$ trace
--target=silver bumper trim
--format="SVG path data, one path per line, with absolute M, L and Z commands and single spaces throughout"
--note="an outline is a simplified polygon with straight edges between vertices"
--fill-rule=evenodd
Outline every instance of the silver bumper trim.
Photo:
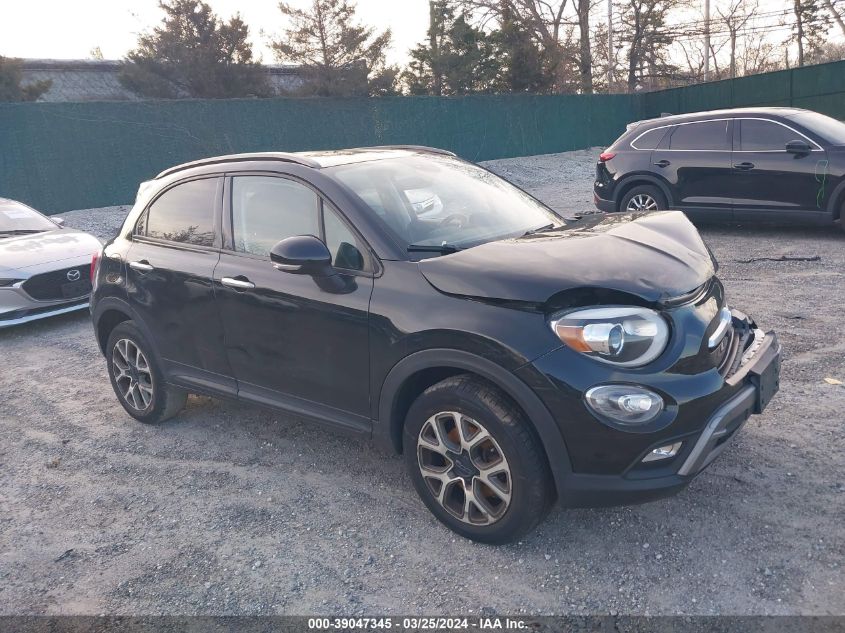
M 40 319 L 89 308 L 89 302 L 66 307 L 60 307 L 54 310 L 34 314 L 8 320 L 0 320 L 0 329 L 17 325 Z
M 753 410 L 756 396 L 756 388 L 752 385 L 748 385 L 719 408 L 713 415 L 687 458 L 678 471 L 679 475 L 686 476 L 696 473 L 712 461 L 721 451 L 726 444 L 715 446 L 719 439 L 727 433 L 729 425 L 739 417 L 743 417 L 743 423 L 750 415 Z

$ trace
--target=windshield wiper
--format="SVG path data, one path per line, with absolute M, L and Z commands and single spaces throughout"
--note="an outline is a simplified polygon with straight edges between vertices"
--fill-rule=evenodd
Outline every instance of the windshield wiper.
M 407 247 L 407 252 L 431 252 L 445 254 L 449 254 L 457 252 L 463 249 L 455 245 L 444 243 L 440 245 L 432 245 L 412 244 Z
M 19 229 L 15 230 L 0 230 L 0 235 L 18 235 L 38 233 L 43 232 L 42 230 L 36 230 Z
M 544 232 L 558 228 L 558 225 L 554 223 L 551 223 L 546 225 L 533 229 L 527 231 L 522 235 L 523 237 L 528 236 L 535 234 Z

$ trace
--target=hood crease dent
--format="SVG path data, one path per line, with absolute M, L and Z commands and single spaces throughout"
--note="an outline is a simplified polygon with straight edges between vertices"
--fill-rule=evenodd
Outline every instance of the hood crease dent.
M 543 304 L 559 292 L 581 288 L 598 288 L 630 294 L 650 303 L 656 303 L 687 294 L 707 282 L 715 273 L 713 260 L 697 230 L 681 211 L 660 211 L 647 213 L 591 215 L 576 223 L 553 231 L 483 244 L 457 253 L 419 261 L 420 271 L 434 287 L 444 293 L 469 297 Z

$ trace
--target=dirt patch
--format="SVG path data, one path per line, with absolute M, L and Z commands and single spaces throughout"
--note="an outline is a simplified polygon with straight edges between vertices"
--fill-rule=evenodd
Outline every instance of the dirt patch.
M 719 259 L 730 302 L 778 333 L 784 347 L 783 387 L 764 415 L 754 418 L 725 453 L 685 491 L 673 498 L 636 507 L 571 511 L 557 509 L 522 543 L 496 548 L 464 541 L 437 523 L 414 494 L 400 459 L 370 446 L 261 409 L 192 396 L 183 415 L 157 428 L 131 421 L 115 400 L 86 314 L 69 315 L 0 332 L 0 612 L 68 614 L 473 613 L 556 613 L 845 614 L 843 519 L 845 500 L 845 387 L 824 380 L 845 381 L 845 340 L 840 332 L 845 293 L 845 234 L 830 230 L 703 228 L 702 233 Z M 492 162 L 492 166 L 564 212 L 590 210 L 595 150 L 581 152 Z M 106 237 L 114 233 L 127 208 L 67 213 L 68 223 Z

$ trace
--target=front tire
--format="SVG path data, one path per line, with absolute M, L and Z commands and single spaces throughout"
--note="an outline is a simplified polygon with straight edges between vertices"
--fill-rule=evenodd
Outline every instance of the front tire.
M 131 321 L 125 321 L 116 326 L 109 336 L 106 351 L 109 374 L 112 386 L 122 406 L 132 417 L 141 422 L 149 424 L 157 424 L 172 418 L 184 407 L 188 392 L 165 383 L 158 359 L 152 347 L 147 341 L 137 326 Z
M 403 451 L 407 467 L 417 493 L 436 518 L 461 536 L 484 543 L 501 544 L 516 540 L 534 528 L 548 512 L 553 495 L 550 473 L 542 446 L 522 411 L 503 393 L 487 382 L 470 375 L 459 375 L 444 380 L 429 388 L 414 401 L 407 415 L 403 437 Z
M 623 197 L 620 203 L 620 211 L 629 213 L 634 212 L 664 210 L 668 208 L 666 199 L 663 193 L 658 187 L 651 185 L 637 185 L 628 191 Z

